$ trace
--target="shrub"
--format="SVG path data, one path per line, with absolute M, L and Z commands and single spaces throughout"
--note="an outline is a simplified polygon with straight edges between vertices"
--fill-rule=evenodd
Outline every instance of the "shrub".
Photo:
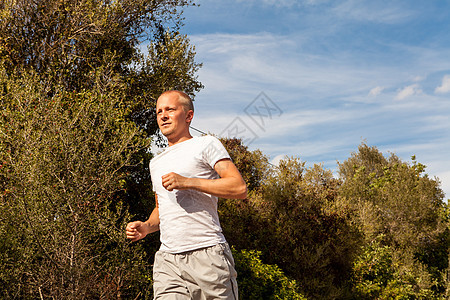
M 238 275 L 239 295 L 241 299 L 307 299 L 297 292 L 298 288 L 296 281 L 288 278 L 277 265 L 264 264 L 260 258 L 261 252 L 253 250 L 242 250 L 238 251 L 233 248 L 233 254 L 236 264 L 236 268 Z

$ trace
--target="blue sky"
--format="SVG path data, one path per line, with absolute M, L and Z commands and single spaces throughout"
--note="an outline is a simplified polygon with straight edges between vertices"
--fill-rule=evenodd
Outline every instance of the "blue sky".
M 369 146 L 375 146 L 387 156 L 393 152 L 405 161 L 411 162 L 411 156 L 416 155 L 417 161 L 426 165 L 429 176 L 439 178 L 447 200 L 450 196 L 450 1 L 383 1 L 346 0 L 338 1 L 316 0 L 265 0 L 257 1 L 227 0 L 199 0 L 200 7 L 190 7 L 185 10 L 185 26 L 181 29 L 190 39 L 197 53 L 196 60 L 204 64 L 199 73 L 199 80 L 206 86 L 195 98 L 196 111 L 192 125 L 202 131 L 230 137 L 233 131 L 245 139 L 250 149 L 261 149 L 274 163 L 285 155 L 299 157 L 309 166 L 319 162 L 337 175 L 337 163 L 346 160 L 364 140 Z

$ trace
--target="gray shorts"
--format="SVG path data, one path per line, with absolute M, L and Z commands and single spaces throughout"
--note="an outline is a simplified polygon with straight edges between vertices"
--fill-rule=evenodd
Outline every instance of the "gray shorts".
M 238 299 L 238 291 L 236 279 L 237 275 L 234 266 L 234 262 L 229 245 L 226 243 L 178 254 L 172 254 L 165 252 L 158 251 L 155 256 L 155 260 L 153 268 L 154 292 L 154 299 L 230 299 Z

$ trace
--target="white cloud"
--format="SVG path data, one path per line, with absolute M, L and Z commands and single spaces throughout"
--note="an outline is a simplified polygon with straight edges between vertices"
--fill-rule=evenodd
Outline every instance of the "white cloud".
M 281 7 L 291 7 L 299 3 L 295 0 L 263 0 L 262 2 L 267 5 L 273 5 Z
M 421 94 L 422 92 L 418 84 L 415 84 L 405 87 L 398 92 L 395 99 L 400 100 L 402 100 L 411 96 Z
M 440 86 L 435 89 L 435 93 L 446 93 L 450 92 L 450 75 L 445 75 L 442 80 L 442 82 L 441 86 Z
M 421 90 L 427 88 L 429 83 L 426 79 L 439 70 L 450 69 L 450 63 L 447 59 L 448 48 L 430 48 L 406 45 L 394 40 L 388 46 L 393 58 L 400 53 L 408 65 L 396 64 L 394 59 L 371 59 L 350 47 L 346 49 L 339 48 L 335 52 L 315 51 L 321 47 L 309 47 L 310 43 L 325 40 L 315 37 L 307 30 L 285 35 L 266 32 L 251 34 L 212 34 L 194 35 L 190 38 L 196 46 L 198 60 L 204 63 L 199 75 L 205 87 L 196 98 L 197 110 L 194 126 L 204 131 L 219 134 L 238 116 L 259 136 L 251 145 L 251 150 L 258 148 L 273 158 L 273 163 L 285 155 L 299 156 L 309 164 L 324 162 L 327 168 L 336 168 L 336 160 L 344 161 L 363 139 L 367 139 L 371 145 L 387 148 L 407 160 L 413 153 L 422 159 L 419 161 L 429 166 L 429 175 L 441 178 L 444 191 L 450 196 L 449 160 L 447 156 L 436 157 L 436 153 L 445 153 L 450 145 L 435 141 L 437 136 L 450 141 L 448 133 L 450 124 L 445 114 L 450 108 L 450 103 L 435 95 L 427 94 Z M 282 117 L 271 119 L 263 130 L 254 125 L 243 110 L 262 90 L 284 110 Z M 444 77 L 441 85 L 434 92 L 450 92 L 450 74 Z M 376 97 L 377 101 L 367 101 L 367 95 Z M 414 101 L 392 101 L 394 97 L 399 100 L 410 98 Z M 376 58 L 386 58 L 385 53 L 380 52 Z M 423 73 L 423 77 L 413 77 Z
M 423 76 L 415 76 L 412 80 L 415 82 L 419 82 L 425 79 L 424 78 Z
M 218 111 L 217 114 L 211 114 L 211 112 L 204 112 L 197 108 L 198 118 L 194 117 L 193 126 L 203 131 L 219 135 L 234 121 L 236 117 L 240 117 L 241 129 L 245 129 L 244 126 L 256 134 L 258 138 L 276 141 L 279 139 L 283 139 L 292 132 L 296 132 L 296 136 L 306 136 L 311 130 L 311 128 L 321 126 L 334 126 L 332 125 L 348 122 L 354 119 L 355 112 L 349 111 L 344 112 L 339 109 L 328 109 L 306 110 L 290 112 L 285 112 L 278 116 L 273 116 L 265 119 L 264 129 L 257 126 L 251 118 L 242 111 L 235 114 L 220 114 Z M 357 115 L 364 116 L 365 112 L 358 112 Z M 242 102 L 244 108 L 247 103 Z
M 261 0 L 236 0 L 236 2 L 241 3 L 251 4 L 252 5 L 259 6 L 263 5 L 270 6 L 285 8 L 286 7 L 290 8 L 295 6 L 308 5 L 317 5 L 329 2 L 329 0 Z
M 369 96 L 373 96 L 374 97 L 380 94 L 381 94 L 381 93 L 384 89 L 384 87 L 378 86 L 370 90 L 369 95 Z
M 281 160 L 285 159 L 288 156 L 285 154 L 281 154 L 276 156 L 269 162 L 272 164 L 278 166 Z
M 212 88 L 216 91 L 248 91 L 256 86 L 263 86 L 266 92 L 271 86 L 278 90 L 292 89 L 296 91 L 302 91 L 302 98 L 314 97 L 318 99 L 334 94 L 338 91 L 343 91 L 360 94 L 370 90 L 373 86 L 370 82 L 374 77 L 379 84 L 395 84 L 395 81 L 405 76 L 395 73 L 383 66 L 362 68 L 354 60 L 355 56 L 346 52 L 333 56 L 321 55 L 310 49 L 303 49 L 303 45 L 308 44 L 311 37 L 299 34 L 286 36 L 268 33 L 258 33 L 254 34 L 209 34 L 192 36 L 191 39 L 196 46 L 197 55 L 204 64 L 199 74 L 200 79 L 208 89 Z M 239 86 L 246 86 L 243 90 Z
M 415 155 L 418 162 L 426 165 L 425 173 L 431 178 L 437 177 L 441 182 L 440 188 L 444 191 L 446 199 L 450 199 L 450 162 L 447 157 L 446 153 L 438 149 L 448 149 L 450 146 L 450 141 L 446 138 L 442 138 L 440 139 L 431 139 L 408 144 L 404 144 L 390 145 L 387 149 L 383 149 L 383 153 L 387 153 L 386 151 L 391 151 L 400 157 L 404 161 L 410 161 L 411 156 Z
M 338 3 L 334 10 L 337 15 L 345 19 L 353 19 L 359 21 L 365 21 L 378 23 L 393 24 L 402 22 L 410 18 L 415 13 L 402 6 L 396 5 L 393 3 L 386 5 L 380 1 L 370 1 L 350 0 L 339 2 Z
M 440 186 L 444 193 L 445 194 L 444 199 L 446 200 L 450 200 L 450 171 L 444 171 L 440 173 L 435 174 L 437 175 L 435 176 L 438 177 L 441 183 L 441 186 Z

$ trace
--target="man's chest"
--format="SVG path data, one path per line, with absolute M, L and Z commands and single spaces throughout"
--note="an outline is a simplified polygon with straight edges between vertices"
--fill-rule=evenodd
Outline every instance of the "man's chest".
M 155 184 L 155 181 L 160 181 L 162 176 L 171 172 L 173 172 L 185 177 L 194 178 L 209 178 L 214 177 L 215 173 L 214 169 L 204 160 L 201 154 L 197 151 L 178 151 L 175 153 L 169 153 L 171 154 L 160 158 L 155 164 L 152 164 L 150 169 L 153 183 Z

